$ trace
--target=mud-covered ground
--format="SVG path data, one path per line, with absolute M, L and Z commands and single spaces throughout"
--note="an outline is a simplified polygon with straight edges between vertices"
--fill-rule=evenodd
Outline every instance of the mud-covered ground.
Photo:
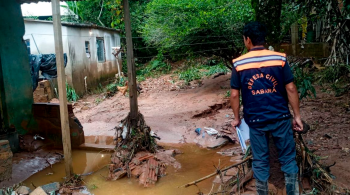
M 198 136 L 194 131 L 197 128 L 211 127 L 215 129 L 220 130 L 228 126 L 232 118 L 232 111 L 227 106 L 225 97 L 226 93 L 229 89 L 229 84 L 230 74 L 213 79 L 212 77 L 204 79 L 202 83 L 193 83 L 184 89 L 181 85 L 173 81 L 171 75 L 166 75 L 159 78 L 149 79 L 140 84 L 143 92 L 139 95 L 138 102 L 140 111 L 144 116 L 147 123 L 161 138 L 160 143 L 196 143 L 203 147 L 209 147 L 219 145 L 224 141 L 206 134 L 203 139 L 202 135 Z M 335 97 L 331 91 L 322 89 L 317 86 L 317 98 L 304 100 L 301 103 L 301 111 L 303 119 L 311 125 L 311 129 L 304 137 L 309 147 L 314 150 L 317 155 L 325 158 L 322 162 L 329 164 L 337 163 L 330 168 L 335 177 L 335 182 L 339 185 L 346 188 L 350 188 L 348 182 L 350 178 L 349 166 L 350 158 L 349 150 L 350 124 L 349 94 L 339 97 Z M 98 135 L 113 136 L 114 132 L 113 128 L 119 124 L 121 120 L 127 115 L 129 108 L 129 98 L 118 93 L 111 98 L 103 99 L 103 95 L 94 95 L 88 96 L 74 104 L 74 110 L 76 115 L 82 123 L 86 137 Z

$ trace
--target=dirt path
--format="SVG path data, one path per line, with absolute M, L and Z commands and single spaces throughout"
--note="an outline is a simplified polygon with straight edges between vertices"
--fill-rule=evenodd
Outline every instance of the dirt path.
M 215 142 L 221 141 L 207 135 L 203 138 L 194 132 L 194 128 L 212 127 L 218 130 L 229 123 L 232 118 L 232 111 L 228 108 L 222 108 L 215 112 L 215 107 L 220 109 L 220 104 L 224 103 L 224 97 L 227 90 L 229 90 L 229 83 L 230 75 L 221 76 L 215 79 L 209 78 L 203 80 L 203 85 L 199 87 L 198 86 L 188 89 L 178 89 L 172 84 L 170 76 L 166 75 L 156 79 L 145 81 L 142 86 L 144 92 L 139 97 L 139 108 L 141 112 L 145 117 L 147 123 L 161 138 L 161 143 L 196 143 L 205 147 Z M 350 120 L 349 95 L 336 98 L 329 91 L 323 92 L 318 87 L 317 92 L 318 97 L 316 99 L 304 100 L 301 103 L 301 111 L 303 119 L 307 121 L 311 126 L 311 130 L 308 134 L 304 136 L 307 143 L 320 157 L 328 157 L 322 162 L 329 164 L 336 162 L 335 166 L 330 168 L 335 177 L 335 182 L 346 188 L 350 187 L 348 183 L 350 176 L 348 163 L 350 160 L 350 155 L 348 150 L 350 143 Z M 93 103 L 98 96 L 89 96 L 76 105 L 75 113 L 83 125 L 86 136 L 93 135 L 103 135 L 114 136 L 114 131 L 108 131 L 119 124 L 120 120 L 124 118 L 128 112 L 129 108 L 129 102 L 128 97 L 117 94 L 115 96 L 102 102 L 97 105 Z M 214 113 L 206 113 L 202 116 L 194 118 L 192 117 L 203 112 L 206 110 Z M 213 106 L 212 110 L 208 106 Z
M 147 123 L 161 138 L 160 142 L 169 143 L 198 143 L 198 137 L 194 131 L 198 127 L 202 128 L 207 127 L 219 128 L 232 116 L 232 112 L 228 109 L 220 110 L 219 113 L 208 118 L 200 118 L 192 119 L 193 116 L 209 108 L 209 106 L 223 103 L 225 94 L 229 87 L 229 83 L 230 75 L 221 76 L 215 79 L 208 78 L 203 80 L 203 85 L 199 87 L 197 86 L 190 89 L 178 89 L 174 91 L 170 90 L 172 85 L 169 81 L 169 75 L 155 80 L 153 85 L 149 85 L 149 81 L 142 85 L 144 93 L 141 93 L 138 100 L 140 111 L 144 116 Z M 129 110 L 129 101 L 128 97 L 117 94 L 115 96 L 102 102 L 96 106 L 92 106 L 87 110 L 82 109 L 83 103 L 79 103 L 76 107 L 76 115 L 82 123 L 84 130 L 86 136 L 93 135 L 108 135 L 113 136 L 115 131 L 108 131 L 118 125 L 122 119 L 126 116 Z M 91 96 L 83 100 L 83 102 L 93 102 L 96 96 Z

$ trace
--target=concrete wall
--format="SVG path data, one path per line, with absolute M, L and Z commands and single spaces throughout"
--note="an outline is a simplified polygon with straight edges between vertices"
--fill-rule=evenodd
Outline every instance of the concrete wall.
M 3 109 L 4 120 L 6 121 L 8 127 L 15 127 L 20 134 L 25 134 L 24 126 L 30 121 L 32 104 L 33 100 L 32 88 L 30 71 L 27 52 L 25 44 L 23 40 L 24 30 L 24 24 L 21 11 L 20 4 L 18 4 L 16 0 L 9 0 L 5 1 L 0 1 L 0 75 L 1 105 Z
M 87 76 L 87 85 L 89 89 L 97 87 L 99 83 L 108 78 L 114 77 L 118 70 L 116 58 L 112 55 L 112 51 L 111 47 L 115 47 L 120 46 L 120 36 L 116 32 L 112 31 L 98 29 L 78 28 L 68 28 L 68 32 L 70 36 L 68 38 L 68 63 L 72 70 L 73 84 L 74 89 L 79 93 L 83 93 L 85 90 L 85 84 L 84 77 Z M 98 62 L 97 55 L 97 51 L 96 38 L 98 37 L 104 38 L 105 58 L 105 62 Z M 90 58 L 87 57 L 85 50 L 85 41 L 89 41 L 90 45 Z M 119 61 L 120 66 L 122 61 Z
M 305 43 L 307 44 L 303 44 L 304 48 L 301 47 L 301 44 L 297 44 L 295 47 L 295 55 L 294 53 L 292 44 L 285 44 L 278 46 L 274 47 L 275 49 L 275 51 L 282 51 L 288 55 L 293 55 L 303 57 L 312 57 L 317 59 L 330 57 L 329 56 L 330 54 L 330 49 L 328 44 L 326 43 Z
M 64 53 L 67 53 L 68 59 L 68 63 L 65 71 L 68 83 L 75 89 L 78 94 L 83 94 L 85 91 L 85 84 L 84 77 L 87 76 L 87 85 L 89 89 L 97 87 L 99 83 L 108 78 L 113 77 L 118 71 L 116 59 L 112 54 L 111 47 L 115 47 L 120 46 L 120 36 L 116 31 L 104 29 L 100 29 L 72 26 L 66 26 L 62 25 L 63 47 Z M 36 43 L 40 52 L 44 54 L 54 53 L 54 46 L 53 27 L 51 22 L 46 22 L 31 20 L 25 20 L 25 34 L 23 38 L 30 40 L 31 52 L 33 54 L 38 54 L 35 44 Z M 106 61 L 102 63 L 98 62 L 97 58 L 96 41 L 96 37 L 104 38 L 105 54 Z M 87 57 L 85 50 L 85 41 L 89 41 L 90 45 L 90 58 Z M 121 61 L 118 62 L 121 66 Z

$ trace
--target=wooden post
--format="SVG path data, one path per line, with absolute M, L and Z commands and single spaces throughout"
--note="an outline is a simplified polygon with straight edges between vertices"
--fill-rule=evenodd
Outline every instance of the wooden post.
M 126 33 L 126 37 L 127 57 L 128 77 L 129 94 L 130 106 L 130 114 L 132 121 L 132 126 L 136 125 L 138 113 L 137 91 L 136 74 L 135 66 L 134 64 L 133 47 L 131 29 L 130 13 L 128 0 L 123 0 L 124 16 L 125 27 Z
M 64 154 L 65 165 L 66 177 L 68 180 L 73 174 L 72 162 L 71 149 L 71 144 L 70 131 L 68 115 L 67 102 L 67 97 L 65 83 L 66 79 L 65 78 L 65 72 L 63 52 L 62 35 L 61 23 L 60 6 L 60 0 L 51 0 L 52 6 L 52 15 L 53 23 L 54 37 L 55 47 L 56 59 L 57 71 L 58 89 L 59 93 L 60 111 L 60 115 L 62 134 L 62 138 Z
M 296 21 L 295 23 L 291 25 L 291 38 L 293 53 L 294 57 L 297 53 L 297 49 L 298 39 L 298 24 Z

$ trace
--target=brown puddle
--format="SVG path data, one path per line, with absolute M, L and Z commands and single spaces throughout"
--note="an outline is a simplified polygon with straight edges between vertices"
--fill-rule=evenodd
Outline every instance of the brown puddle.
M 182 146 L 170 147 L 173 148 L 179 148 L 183 153 L 175 157 L 181 164 L 183 168 L 176 170 L 172 167 L 167 167 L 167 176 L 160 178 L 154 187 L 149 188 L 145 188 L 139 185 L 137 180 L 133 178 L 125 178 L 115 181 L 106 181 L 104 177 L 109 173 L 107 167 L 101 168 L 110 162 L 110 154 L 86 151 L 73 151 L 73 164 L 74 172 L 80 174 L 88 173 L 92 171 L 99 170 L 91 175 L 84 177 L 86 184 L 95 195 L 151 195 L 174 195 L 195 194 L 199 192 L 198 187 L 201 189 L 202 192 L 207 193 L 211 190 L 213 178 L 210 178 L 198 184 L 199 187 L 193 186 L 186 188 L 178 188 L 178 187 L 203 177 L 215 171 L 214 165 L 217 166 L 220 158 L 222 168 L 231 164 L 229 161 L 230 157 L 225 157 L 215 153 L 220 150 L 211 150 L 200 148 L 195 145 L 180 145 Z M 35 174 L 23 182 L 26 186 L 32 186 L 31 183 L 38 186 L 57 181 L 61 182 L 65 172 L 63 161 L 54 165 L 53 166 L 54 175 L 46 175 L 52 171 L 50 167 L 40 172 Z

